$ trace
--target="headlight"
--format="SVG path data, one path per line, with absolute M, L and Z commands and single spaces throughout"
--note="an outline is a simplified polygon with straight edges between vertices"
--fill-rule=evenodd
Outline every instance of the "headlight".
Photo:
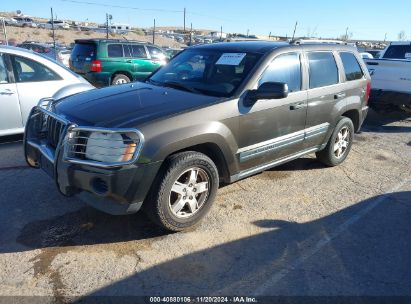
M 86 153 L 85 155 L 87 159 L 92 160 L 103 162 L 113 163 L 118 162 L 127 162 L 132 159 L 136 149 L 137 145 L 134 141 L 130 141 L 130 138 L 127 138 L 127 136 L 119 133 L 110 133 L 92 132 L 89 137 L 87 141 L 86 148 Z
M 65 159 L 70 162 L 106 167 L 129 164 L 135 161 L 142 146 L 143 136 L 138 130 L 108 129 L 78 127 L 74 127 L 68 133 L 65 147 L 66 151 L 65 155 Z

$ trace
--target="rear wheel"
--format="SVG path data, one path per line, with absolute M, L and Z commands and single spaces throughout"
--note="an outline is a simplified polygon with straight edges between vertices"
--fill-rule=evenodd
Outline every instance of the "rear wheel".
M 174 155 L 167 159 L 164 169 L 160 172 L 156 182 L 153 185 L 149 195 L 144 205 L 144 209 L 148 216 L 156 223 L 167 230 L 174 231 L 180 231 L 198 224 L 203 217 L 207 214 L 215 198 L 219 183 L 218 171 L 212 160 L 204 154 L 196 152 L 183 152 Z
M 112 81 L 112 85 L 115 85 L 128 83 L 130 82 L 130 78 L 127 76 L 123 74 L 117 74 L 113 77 Z
M 347 157 L 352 145 L 354 132 L 354 127 L 353 123 L 350 119 L 346 117 L 342 117 L 335 127 L 334 131 L 329 140 L 325 149 L 316 153 L 317 159 L 323 163 L 328 166 L 336 166 L 342 163 Z

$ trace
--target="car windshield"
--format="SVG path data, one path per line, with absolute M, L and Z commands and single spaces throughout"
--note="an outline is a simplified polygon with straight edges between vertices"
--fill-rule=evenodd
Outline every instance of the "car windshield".
M 260 58 L 261 54 L 247 53 L 239 53 L 215 50 L 197 49 L 190 49 L 183 52 L 170 61 L 166 66 L 150 77 L 147 81 L 155 85 L 168 86 L 178 89 L 203 94 L 222 97 L 227 97 L 231 96 L 243 81 Z

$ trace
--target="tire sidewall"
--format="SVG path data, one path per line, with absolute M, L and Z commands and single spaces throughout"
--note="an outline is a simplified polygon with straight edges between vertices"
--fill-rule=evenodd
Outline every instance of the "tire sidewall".
M 164 222 L 171 226 L 167 228 L 175 231 L 179 231 L 189 227 L 195 226 L 209 211 L 215 199 L 219 183 L 218 174 L 217 169 L 211 159 L 204 155 L 203 154 L 195 153 L 196 157 L 191 157 L 183 162 L 179 161 L 175 162 L 171 161 L 168 173 L 164 177 L 159 190 L 159 195 L 157 198 L 157 203 L 158 213 Z M 173 185 L 183 172 L 193 167 L 197 167 L 204 170 L 208 176 L 210 183 L 208 196 L 201 209 L 192 216 L 187 218 L 177 218 L 172 212 L 169 205 L 169 196 Z
M 352 119 L 346 118 L 348 117 L 343 117 L 337 124 L 331 137 L 329 143 L 328 152 L 328 156 L 330 161 L 333 165 L 337 165 L 340 164 L 345 161 L 351 149 L 353 143 L 354 133 L 354 126 L 351 120 Z M 337 158 L 334 153 L 334 147 L 335 141 L 340 131 L 343 127 L 348 127 L 349 131 L 349 143 L 347 148 L 344 154 L 341 158 Z
M 121 85 L 116 83 L 116 82 L 118 79 L 122 79 L 126 80 L 127 84 L 128 83 L 131 81 L 129 77 L 123 74 L 119 74 L 115 75 L 112 81 L 112 85 Z

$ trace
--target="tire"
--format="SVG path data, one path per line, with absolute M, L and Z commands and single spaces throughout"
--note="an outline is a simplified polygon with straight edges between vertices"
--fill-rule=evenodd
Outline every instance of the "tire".
M 130 82 L 130 78 L 127 76 L 123 74 L 117 74 L 113 77 L 111 85 L 112 83 L 112 85 L 116 85 L 121 84 L 128 83 Z
M 350 119 L 346 117 L 342 117 L 337 124 L 326 146 L 323 150 L 316 153 L 317 159 L 324 164 L 331 167 L 336 166 L 344 162 L 350 151 L 353 143 L 354 127 L 353 123 Z
M 164 166 L 160 171 L 150 190 L 149 194 L 143 205 L 143 209 L 151 220 L 163 228 L 167 230 L 175 232 L 184 230 L 193 227 L 198 224 L 201 220 L 209 211 L 214 201 L 219 184 L 218 170 L 212 160 L 204 154 L 196 152 L 181 152 L 170 157 L 166 160 Z

